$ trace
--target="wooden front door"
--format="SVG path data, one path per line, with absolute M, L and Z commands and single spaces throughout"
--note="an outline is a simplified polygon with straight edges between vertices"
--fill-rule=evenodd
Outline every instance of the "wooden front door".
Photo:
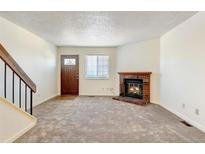
M 77 95 L 79 94 L 79 56 L 77 55 L 62 55 L 61 58 L 61 95 L 66 95 L 70 94 Z

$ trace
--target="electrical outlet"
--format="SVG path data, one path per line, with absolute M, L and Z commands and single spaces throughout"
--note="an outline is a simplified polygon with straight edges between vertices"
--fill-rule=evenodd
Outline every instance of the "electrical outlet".
M 183 102 L 182 107 L 184 110 L 185 108 L 185 104 Z
M 114 88 L 110 88 L 110 91 L 114 96 L 115 92 Z
M 195 114 L 198 115 L 199 115 L 199 109 L 195 109 Z

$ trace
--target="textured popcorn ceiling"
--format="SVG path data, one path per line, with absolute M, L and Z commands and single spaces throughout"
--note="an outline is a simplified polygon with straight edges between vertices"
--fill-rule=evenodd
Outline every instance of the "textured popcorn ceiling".
M 158 37 L 168 31 L 188 18 L 197 12 L 140 12 L 135 12 L 0 12 L 0 16 L 28 30 L 53 43 L 58 46 L 119 46 L 124 44 L 146 40 Z

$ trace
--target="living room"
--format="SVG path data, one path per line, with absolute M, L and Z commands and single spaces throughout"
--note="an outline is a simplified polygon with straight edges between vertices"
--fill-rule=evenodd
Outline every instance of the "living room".
M 0 142 L 31 143 L 192 143 L 205 142 L 205 106 L 203 102 L 204 76 L 204 57 L 205 11 L 192 11 L 0 11 L 0 112 L 1 129 L 0 136 Z

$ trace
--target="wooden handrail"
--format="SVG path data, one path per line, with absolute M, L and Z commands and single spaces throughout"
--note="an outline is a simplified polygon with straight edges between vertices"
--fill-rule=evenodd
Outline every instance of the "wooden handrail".
M 36 92 L 36 86 L 35 84 L 22 69 L 17 63 L 6 50 L 0 43 L 0 58 L 15 72 L 19 78 L 25 82 L 25 85 L 26 83 L 28 87 L 30 87 L 33 92 Z

